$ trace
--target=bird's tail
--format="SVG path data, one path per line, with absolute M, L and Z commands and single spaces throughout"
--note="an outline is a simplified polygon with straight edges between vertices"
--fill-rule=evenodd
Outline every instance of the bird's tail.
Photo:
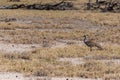
M 103 48 L 100 44 L 96 44 L 96 46 L 99 50 L 103 50 Z

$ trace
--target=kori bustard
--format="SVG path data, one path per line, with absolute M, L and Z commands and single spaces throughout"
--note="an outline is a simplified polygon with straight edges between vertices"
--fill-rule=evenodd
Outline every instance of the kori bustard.
M 83 40 L 86 45 L 90 48 L 90 51 L 92 51 L 92 47 L 96 47 L 100 50 L 103 50 L 102 46 L 98 43 L 94 41 L 91 39 L 89 39 L 87 35 L 82 36 L 84 37 L 84 40 Z

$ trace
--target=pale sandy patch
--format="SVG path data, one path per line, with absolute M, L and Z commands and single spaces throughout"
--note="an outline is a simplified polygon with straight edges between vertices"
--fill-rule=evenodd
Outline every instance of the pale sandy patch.
M 0 72 L 0 80 L 103 80 L 100 78 L 94 79 L 90 78 L 86 78 L 74 77 L 46 77 L 48 76 L 44 77 L 40 77 L 30 76 L 26 77 L 24 74 L 13 72 Z
M 0 52 L 11 53 L 21 53 L 31 51 L 35 49 L 36 48 L 40 47 L 40 45 L 38 44 L 16 44 L 4 43 L 0 43 Z

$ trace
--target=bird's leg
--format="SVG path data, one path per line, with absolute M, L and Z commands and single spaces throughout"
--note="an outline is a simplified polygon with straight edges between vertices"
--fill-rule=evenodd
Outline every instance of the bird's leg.
M 92 51 L 92 47 L 90 47 L 90 51 Z

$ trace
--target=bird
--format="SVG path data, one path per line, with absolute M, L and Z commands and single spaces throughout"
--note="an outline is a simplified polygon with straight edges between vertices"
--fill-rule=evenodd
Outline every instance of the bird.
M 90 51 L 92 51 L 92 47 L 96 47 L 100 50 L 103 50 L 102 46 L 98 43 L 93 41 L 93 39 L 89 39 L 88 36 L 89 35 L 84 35 L 83 38 L 84 36 L 84 40 L 83 40 L 86 45 L 90 48 Z
M 48 47 L 49 45 L 48 44 L 49 42 L 45 36 L 43 38 L 42 47 Z

